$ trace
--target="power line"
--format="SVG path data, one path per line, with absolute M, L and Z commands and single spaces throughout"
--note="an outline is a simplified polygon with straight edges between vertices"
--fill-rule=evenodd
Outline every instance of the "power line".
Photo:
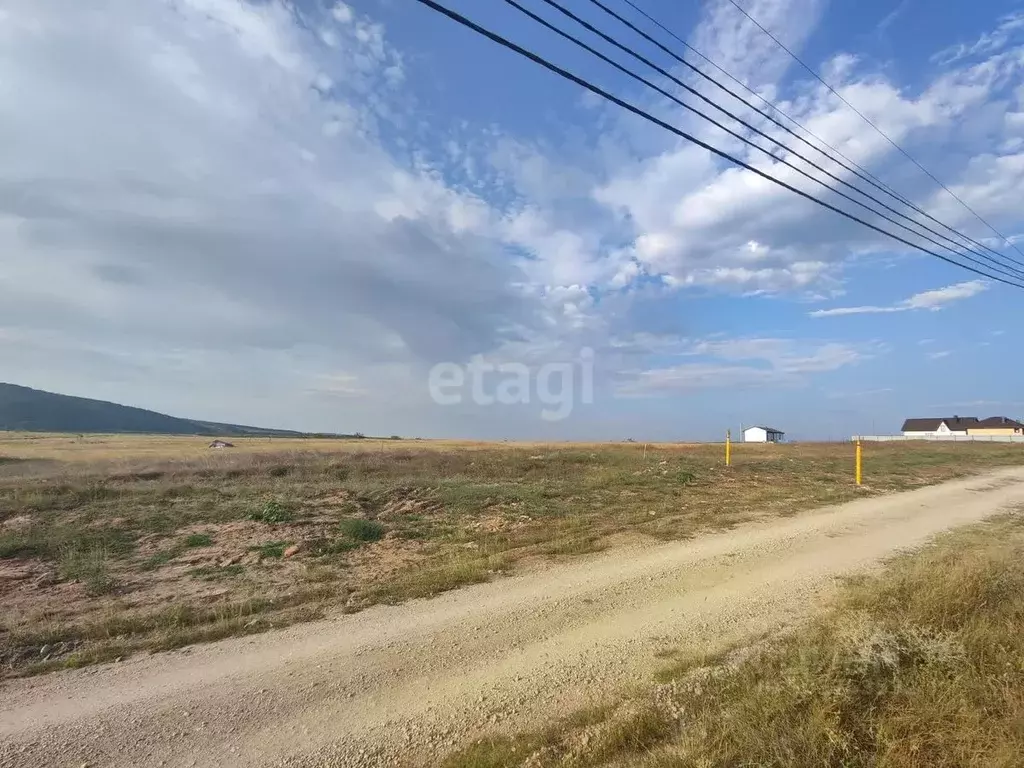
M 502 46 L 634 114 L 724 159 L 800 196 L 883 235 L 973 273 L 1013 287 L 1024 288 L 1023 284 L 1015 283 L 964 264 L 905 239 L 797 188 L 739 159 L 664 121 L 578 76 L 558 66 L 538 55 L 477 24 L 464 16 L 432 0 L 415 0 L 422 4 Z
M 905 225 L 855 198 L 830 186 L 784 158 L 776 158 L 771 151 L 760 146 L 741 134 L 734 131 L 641 76 L 522 6 L 517 0 L 504 1 L 540 24 L 662 95 L 760 152 L 796 171 L 812 181 L 910 233 L 949 251 L 959 257 L 1017 280 L 1024 278 L 1024 271 L 1018 270 L 1008 271 L 989 257 L 972 251 L 985 261 L 981 261 L 959 250 L 960 244 L 896 210 L 828 171 L 792 149 L 718 105 L 702 94 L 676 78 L 665 70 L 578 17 L 554 0 L 543 0 L 548 4 L 616 47 L 649 66 L 729 117 L 803 160 L 814 168 L 908 221 L 952 243 L 954 247 L 949 246 Z
M 1016 279 L 1024 277 L 1024 272 L 1012 266 L 1009 273 L 1003 268 L 1009 265 L 996 263 L 992 258 L 959 243 L 884 203 L 868 193 L 821 167 L 803 155 L 725 109 L 703 94 L 684 83 L 670 73 L 582 19 L 554 0 L 542 0 L 547 4 L 624 52 L 647 65 L 711 106 L 777 146 L 789 152 L 841 184 L 855 191 L 898 216 L 951 243 L 958 248 L 963 248 L 985 260 L 985 266 Z M 640 81 L 742 141 L 775 159 L 771 153 L 725 127 L 644 79 L 614 62 L 581 41 L 559 29 L 512 0 L 504 0 L 519 10 L 553 31 L 632 77 Z M 982 263 L 956 249 L 932 239 L 895 221 L 876 210 L 836 190 L 783 159 L 779 160 L 814 181 L 904 229 L 977 264 Z
M 684 46 L 706 61 L 785 118 L 833 151 L 852 165 L 847 165 L 813 144 L 732 90 L 684 59 L 599 0 L 589 0 L 596 6 L 653 44 L 683 65 L 756 112 L 800 141 L 904 205 L 970 244 L 961 246 L 969 249 L 971 245 L 990 253 L 1004 266 L 1016 271 L 1018 267 L 1024 267 L 1024 263 L 1001 253 L 946 224 L 904 197 L 802 125 L 734 76 L 729 73 L 629 0 L 623 1 Z
M 995 234 L 1024 257 L 1024 253 L 1009 238 L 1000 232 L 951 190 L 941 181 L 885 133 L 873 122 L 858 110 L 810 67 L 755 19 L 741 6 L 734 0 L 728 1 L 806 70 L 889 143 L 908 159 Z
M 910 205 L 909 201 L 853 160 L 800 123 L 738 78 L 733 75 L 630 0 L 621 0 L 627 5 L 654 25 L 763 103 L 769 108 L 805 132 L 854 167 L 844 166 L 855 174 L 854 168 L 865 174 L 865 179 L 904 203 Z M 683 59 L 619 15 L 596 0 L 590 0 L 604 10 L 659 47 L 678 61 L 773 122 L 839 164 L 843 165 L 816 146 L 808 142 L 746 100 L 699 69 Z

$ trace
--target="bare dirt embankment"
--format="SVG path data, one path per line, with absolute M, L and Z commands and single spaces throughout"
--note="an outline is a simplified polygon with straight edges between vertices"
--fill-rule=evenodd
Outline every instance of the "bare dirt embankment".
M 896 495 L 862 500 L 797 517 L 755 524 L 685 542 L 624 549 L 394 607 L 376 607 L 355 615 L 103 666 L 6 683 L 0 690 L 0 765 L 148 766 L 391 765 L 403 759 L 424 765 L 463 740 L 540 721 L 601 700 L 649 678 L 661 649 L 682 645 L 707 651 L 778 629 L 810 613 L 837 577 L 867 568 L 899 550 L 921 544 L 936 533 L 1024 504 L 1024 469 L 1016 468 Z

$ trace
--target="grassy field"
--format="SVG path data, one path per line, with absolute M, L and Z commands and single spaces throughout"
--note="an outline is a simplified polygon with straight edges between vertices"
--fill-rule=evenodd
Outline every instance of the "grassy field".
M 853 486 L 851 444 L 739 445 L 734 452 L 734 467 L 723 466 L 721 445 L 496 444 L 387 440 L 318 441 L 267 439 L 235 440 L 236 449 L 209 450 L 203 438 L 0 434 L 0 436 L 0 667 L 8 674 L 24 674 L 112 659 L 143 649 L 164 649 L 390 602 L 429 595 L 553 559 L 582 555 L 622 541 L 679 539 L 761 517 L 780 516 L 857 497 L 907 489 L 1024 460 L 1021 446 L 1002 444 L 873 444 L 866 447 L 864 488 Z
M 731 768 L 738 765 L 771 768 L 991 768 L 1020 766 L 1024 748 L 1024 560 L 1024 516 L 1018 515 L 945 536 L 924 551 L 898 559 L 880 574 L 852 582 L 831 610 L 797 633 L 754 649 L 737 649 L 719 659 L 678 659 L 666 668 L 659 687 L 614 706 L 577 713 L 546 730 L 477 743 L 447 758 L 442 768 L 627 768 Z

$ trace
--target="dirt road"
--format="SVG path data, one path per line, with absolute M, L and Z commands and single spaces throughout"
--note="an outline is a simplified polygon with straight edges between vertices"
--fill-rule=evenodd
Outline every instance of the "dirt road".
M 838 577 L 871 566 L 900 549 L 917 545 L 939 532 L 1024 505 L 1024 467 L 893 496 L 872 499 L 676 543 L 632 547 L 394 607 L 378 607 L 356 614 L 261 635 L 5 684 L 0 690 L 0 766 L 370 766 L 395 764 L 401 757 L 422 765 L 464 739 L 562 714 L 647 680 L 657 665 L 656 650 L 684 645 L 705 650 L 773 630 L 809 613 Z

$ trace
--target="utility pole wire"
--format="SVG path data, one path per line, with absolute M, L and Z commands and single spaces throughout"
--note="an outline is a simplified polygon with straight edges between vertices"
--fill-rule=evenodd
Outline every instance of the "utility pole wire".
M 826 146 L 853 166 L 847 165 L 813 144 L 732 90 L 705 73 L 636 26 L 599 0 L 589 0 L 596 6 L 656 46 L 674 59 L 802 142 L 881 191 L 974 246 L 990 253 L 1004 266 L 1016 271 L 1018 267 L 1024 267 L 1024 263 L 1002 253 L 947 225 L 886 185 L 860 166 L 783 112 L 738 79 L 727 72 L 629 0 L 622 0 L 628 5 L 690 50 L 705 60 L 795 125 Z
M 741 6 L 734 0 L 727 0 L 735 7 L 748 19 L 806 70 L 890 144 L 908 159 L 983 224 L 1022 256 L 1024 255 L 1014 242 L 1000 232 L 951 190 L 941 181 L 912 156 L 885 133 L 872 121 L 857 109 L 809 66 L 755 19 Z
M 414 0 L 525 58 L 640 117 L 724 159 L 800 196 L 885 236 L 940 259 L 945 262 L 998 282 L 1020 288 L 1024 286 L 987 273 L 973 267 L 959 263 L 948 257 L 925 248 L 864 220 L 766 173 L 755 167 L 654 116 L 638 107 L 583 79 L 536 54 L 479 25 L 462 15 L 432 0 Z
M 616 47 L 649 66 L 724 114 L 804 161 L 814 168 L 908 221 L 952 243 L 953 247 L 915 230 L 822 181 L 784 158 L 776 158 L 771 151 L 760 146 L 738 132 L 734 131 L 665 90 L 522 6 L 517 0 L 503 0 L 508 4 L 540 24 L 614 67 L 621 72 L 654 90 L 760 152 L 796 171 L 817 184 L 914 235 L 973 263 L 1017 280 L 1024 279 L 1024 271 L 1016 270 L 1008 271 L 989 257 L 979 253 L 983 262 L 959 250 L 960 244 L 880 201 L 820 166 L 717 104 L 699 92 L 684 83 L 665 70 L 578 17 L 553 0 L 543 0 L 548 4 Z
M 863 173 L 862 178 L 907 205 L 912 205 L 909 201 L 867 170 L 800 123 L 738 78 L 726 70 L 633 2 L 633 0 L 622 0 L 624 3 L 698 57 L 703 60 L 763 103 L 769 108 L 805 132 L 854 167 L 846 166 L 820 149 L 772 118 L 728 88 L 677 55 L 615 12 L 595 0 L 590 0 L 628 26 L 704 78 L 742 102 L 813 148 L 829 157 L 852 172 L 857 173 L 854 168 Z

